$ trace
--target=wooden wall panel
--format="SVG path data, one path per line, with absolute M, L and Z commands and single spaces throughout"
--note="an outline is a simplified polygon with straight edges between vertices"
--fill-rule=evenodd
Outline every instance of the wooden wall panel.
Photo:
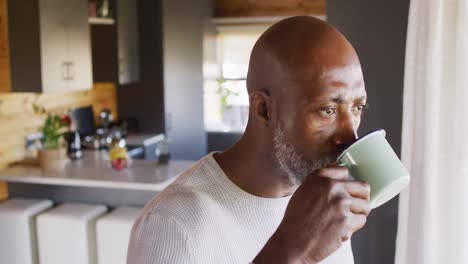
M 215 0 L 215 17 L 241 17 L 264 16 L 281 16 L 304 15 L 326 15 L 326 0 Z
M 8 195 L 8 193 L 7 184 L 4 182 L 0 182 L 0 201 L 6 199 L 7 199 Z
M 9 92 L 11 88 L 10 64 L 9 59 L 9 53 L 8 32 L 8 28 L 7 5 L 7 0 L 0 0 L 0 92 Z
M 36 114 L 33 109 L 33 104 L 40 105 L 50 112 L 65 113 L 71 108 L 89 105 L 92 105 L 97 119 L 97 114 L 105 107 L 110 109 L 117 116 L 116 93 L 114 84 L 108 83 L 96 83 L 92 90 L 54 93 L 45 93 L 41 94 L 31 93 L 10 93 L 0 94 L 0 139 L 0 168 L 8 165 L 24 158 L 25 153 L 24 149 L 25 135 L 37 131 L 46 116 Z

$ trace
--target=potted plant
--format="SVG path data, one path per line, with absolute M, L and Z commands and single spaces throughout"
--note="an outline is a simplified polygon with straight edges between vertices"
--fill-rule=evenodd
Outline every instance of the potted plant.
M 38 153 L 39 164 L 43 170 L 63 170 L 68 160 L 66 147 L 66 143 L 63 136 L 69 131 L 69 127 L 71 123 L 71 118 L 67 115 L 48 113 L 43 126 L 39 127 L 42 134 L 42 141 L 41 139 L 42 146 Z M 45 109 L 35 106 L 36 112 L 45 113 Z

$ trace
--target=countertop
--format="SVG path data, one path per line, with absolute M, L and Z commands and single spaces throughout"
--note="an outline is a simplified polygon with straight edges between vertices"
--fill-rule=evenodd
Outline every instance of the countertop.
M 174 181 L 176 176 L 195 163 L 195 161 L 174 160 L 170 160 L 168 164 L 160 165 L 157 161 L 137 160 L 133 160 L 129 168 L 119 171 L 112 169 L 109 162 L 107 153 L 104 151 L 86 151 L 82 160 L 68 162 L 64 170 L 55 172 L 47 171 L 43 171 L 39 166 L 16 165 L 0 171 L 0 180 L 15 183 L 25 183 L 70 186 L 112 188 L 117 189 L 156 191 L 160 191 Z

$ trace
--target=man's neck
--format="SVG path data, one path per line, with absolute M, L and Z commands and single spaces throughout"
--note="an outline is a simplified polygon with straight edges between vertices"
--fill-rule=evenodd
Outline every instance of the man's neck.
M 296 190 L 297 186 L 292 185 L 288 180 L 287 176 L 275 166 L 274 156 L 271 151 L 263 151 L 259 149 L 251 146 L 255 146 L 244 137 L 227 151 L 215 155 L 214 157 L 217 162 L 226 175 L 232 182 L 245 191 L 256 196 L 268 198 L 277 198 L 290 195 Z

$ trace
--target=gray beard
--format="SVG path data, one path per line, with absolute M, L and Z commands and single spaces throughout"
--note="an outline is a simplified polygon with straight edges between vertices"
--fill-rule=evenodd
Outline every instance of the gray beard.
M 331 162 L 335 161 L 334 157 L 330 156 L 321 157 L 320 159 L 312 161 L 306 159 L 297 152 L 293 145 L 286 140 L 285 135 L 282 129 L 278 126 L 274 132 L 274 153 L 281 170 L 286 173 L 289 182 L 294 185 L 300 185 L 306 178 L 309 175 L 316 170 L 326 167 Z

